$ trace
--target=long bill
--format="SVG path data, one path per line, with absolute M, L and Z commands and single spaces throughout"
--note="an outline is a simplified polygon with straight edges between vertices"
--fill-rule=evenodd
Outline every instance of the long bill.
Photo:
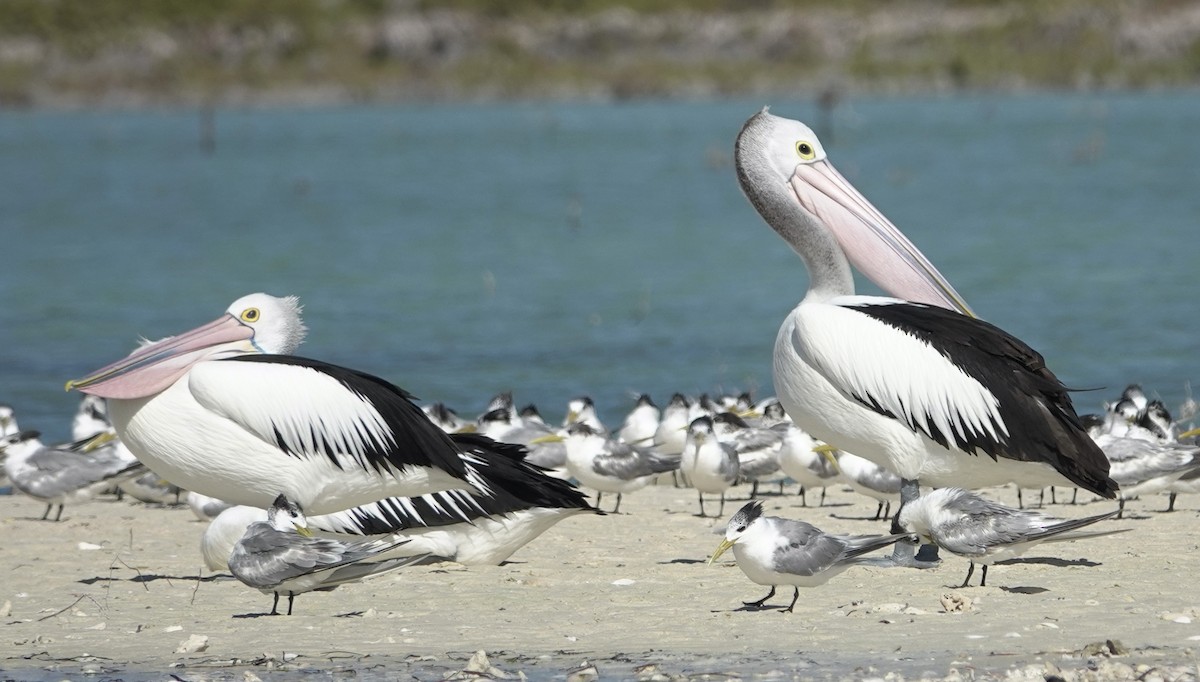
M 800 204 L 823 223 L 833 235 L 852 265 L 883 290 L 900 299 L 942 307 L 975 317 L 968 305 L 947 280 L 908 238 L 837 171 L 828 161 L 798 165 L 789 183 Z
M 76 390 L 103 398 L 132 399 L 153 395 L 167 388 L 183 375 L 197 362 L 223 354 L 227 356 L 258 352 L 251 342 L 254 330 L 228 314 L 196 329 L 143 346 L 124 358 L 106 366 L 80 379 L 71 380 L 66 383 L 65 390 Z
M 707 563 L 710 565 L 723 554 L 732 547 L 735 543 L 727 538 L 722 540 L 712 555 Z

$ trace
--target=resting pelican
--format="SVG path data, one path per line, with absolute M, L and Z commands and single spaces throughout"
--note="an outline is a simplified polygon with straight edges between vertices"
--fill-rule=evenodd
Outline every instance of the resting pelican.
M 973 488 L 1021 480 L 1023 486 L 1036 479 L 1043 485 L 1074 485 L 1112 499 L 1118 485 L 1108 477 L 1108 462 L 1083 429 L 1064 385 L 1045 367 L 1042 356 L 1015 337 L 975 317 L 961 297 L 922 253 L 832 167 L 818 138 L 802 123 L 770 115 L 765 109 L 748 120 L 736 140 L 735 163 L 741 188 L 758 213 L 803 259 L 810 277 L 808 293 L 782 323 L 774 350 L 774 385 L 784 408 L 800 428 L 835 447 L 854 452 L 896 472 L 903 479 L 902 502 L 917 498 L 920 484 Z M 877 285 L 896 298 L 856 296 L 851 263 Z M 909 546 L 897 550 L 896 562 L 914 565 Z
M 489 451 L 488 440 L 446 434 L 430 421 L 402 388 L 366 373 L 291 355 L 305 336 L 298 299 L 257 293 L 240 298 L 217 320 L 191 331 L 150 344 L 84 378 L 68 382 L 66 387 L 108 399 L 110 416 L 121 439 L 140 460 L 161 476 L 184 488 L 238 504 L 268 508 L 281 493 L 312 514 L 327 514 L 387 498 L 413 496 L 448 489 L 470 490 L 486 496 L 495 494 L 487 479 L 490 457 L 521 457 L 520 453 Z M 541 469 L 519 462 L 529 477 L 541 479 Z

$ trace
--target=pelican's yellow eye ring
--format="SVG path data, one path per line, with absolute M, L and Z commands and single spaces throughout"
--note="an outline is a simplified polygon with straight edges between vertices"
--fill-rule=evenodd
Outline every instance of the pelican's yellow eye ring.
M 803 141 L 798 141 L 795 148 L 799 157 L 804 160 L 811 160 L 815 158 L 816 152 L 813 146 L 809 142 Z
M 260 318 L 260 309 L 253 307 L 245 309 L 241 314 L 240 319 L 245 322 L 250 323 L 257 322 Z

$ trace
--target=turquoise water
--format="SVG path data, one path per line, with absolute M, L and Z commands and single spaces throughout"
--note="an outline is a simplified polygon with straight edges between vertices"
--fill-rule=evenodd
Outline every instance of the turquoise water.
M 63 382 L 127 353 L 138 336 L 162 337 L 216 318 L 233 299 L 252 291 L 300 295 L 311 332 L 302 354 L 383 375 L 427 401 L 439 400 L 473 416 L 501 389 L 557 420 L 571 397 L 589 393 L 610 422 L 632 407 L 630 392 L 648 392 L 662 405 L 673 391 L 771 390 L 770 357 L 775 330 L 806 287 L 803 266 L 740 196 L 730 161 L 732 142 L 742 122 L 766 102 L 567 104 L 547 103 L 215 111 L 213 147 L 204 145 L 198 111 L 0 113 L 0 225 L 5 257 L 0 272 L 0 401 L 14 405 L 22 425 L 65 439 L 78 396 L 62 392 Z M 1075 397 L 1085 412 L 1136 380 L 1175 407 L 1198 372 L 1194 245 L 1200 221 L 1200 93 L 1163 93 L 847 100 L 835 113 L 827 143 L 833 163 L 924 250 L 980 314 L 1030 342 L 1069 386 L 1104 389 Z M 809 101 L 774 101 L 774 113 L 813 121 L 818 113 Z

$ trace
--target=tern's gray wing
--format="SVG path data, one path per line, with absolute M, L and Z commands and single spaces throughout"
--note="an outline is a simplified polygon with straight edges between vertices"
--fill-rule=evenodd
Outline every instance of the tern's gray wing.
M 1042 541 L 1114 516 L 1120 510 L 1078 519 L 1058 520 L 1030 511 L 1016 510 L 975 495 L 964 495 L 948 499 L 945 511 L 959 516 L 953 521 L 940 524 L 930 532 L 934 542 L 950 552 L 964 556 L 983 556 L 991 549 L 1022 543 Z
M 881 493 L 898 495 L 901 491 L 901 477 L 890 470 L 882 467 L 873 467 L 870 471 L 862 473 L 854 478 L 855 482 L 871 490 Z
M 862 536 L 848 537 L 827 534 L 808 523 L 770 516 L 776 530 L 783 538 L 772 559 L 773 568 L 778 572 L 803 576 L 813 576 L 837 565 L 852 561 L 859 555 L 889 546 L 906 535 L 881 536 Z
M 720 462 L 718 469 L 719 476 L 724 480 L 732 484 L 737 481 L 738 477 L 743 474 L 742 464 L 733 450 L 722 445 L 722 449 L 726 456 Z
M 1158 443 L 1135 438 L 1121 438 L 1109 437 L 1097 441 L 1110 461 L 1110 477 L 1122 485 L 1128 486 L 1155 478 L 1193 469 L 1200 465 L 1200 448 L 1174 443 Z
M 1013 509 L 962 490 L 960 494 L 948 496 L 937 518 L 943 519 L 928 531 L 935 544 L 961 556 L 984 556 L 990 548 L 1009 545 L 1029 539 L 1029 535 L 1039 530 L 1038 520 L 1041 516 L 1036 513 Z
M 743 429 L 738 432 L 731 442 L 735 449 L 739 453 L 768 449 L 780 445 L 783 435 L 771 429 Z
M 564 466 L 567 458 L 567 450 L 564 442 L 547 442 L 526 446 L 528 451 L 525 461 L 547 469 L 559 468 Z
M 397 557 L 379 560 L 350 562 L 333 568 L 332 572 L 323 579 L 321 589 L 329 589 L 345 583 L 356 582 L 373 575 L 412 565 L 433 561 L 444 561 L 444 557 L 438 557 L 428 554 L 406 557 Z M 393 543 L 397 545 L 404 543 Z
M 116 478 L 135 475 L 147 469 L 139 461 L 130 462 L 111 455 L 81 453 L 51 448 L 45 448 L 32 455 L 28 461 L 30 469 L 13 481 L 14 485 L 31 496 L 48 499 Z
M 598 474 L 615 477 L 625 481 L 670 471 L 679 468 L 679 460 L 659 457 L 647 450 L 640 449 L 628 444 L 610 441 L 604 454 L 597 455 L 593 460 L 593 470 Z
M 512 443 L 526 445 L 528 446 L 532 440 L 555 433 L 553 429 L 546 425 L 534 423 L 527 423 L 514 428 L 509 431 L 504 433 L 504 441 Z
M 781 467 L 778 455 L 778 450 L 773 451 L 761 449 L 754 451 L 750 451 L 743 454 L 739 454 L 737 458 L 739 463 L 738 470 L 743 478 L 750 479 L 767 476 L 779 471 Z
M 362 558 L 361 554 L 347 551 L 352 545 L 331 539 L 303 536 L 293 532 L 281 532 L 262 522 L 257 522 L 249 527 L 232 552 L 229 561 L 229 567 L 234 576 L 247 585 L 261 589 L 274 587 L 285 581 Z

